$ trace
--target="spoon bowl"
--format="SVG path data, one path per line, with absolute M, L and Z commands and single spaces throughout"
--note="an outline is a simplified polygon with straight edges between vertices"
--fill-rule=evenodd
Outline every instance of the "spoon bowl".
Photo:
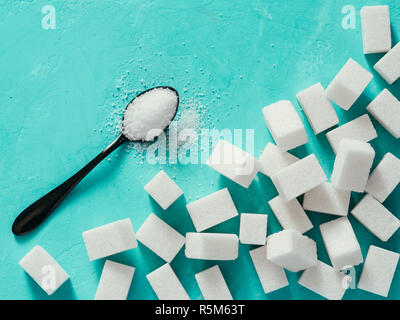
M 120 136 L 85 166 L 75 174 L 64 182 L 45 195 L 29 206 L 18 215 L 12 226 L 12 232 L 17 236 L 26 234 L 33 230 L 43 222 L 57 207 L 81 180 L 103 160 L 120 146 L 130 141 L 137 142 L 150 142 L 155 140 L 161 133 L 167 129 L 177 113 L 179 102 L 179 97 L 178 93 L 174 88 L 166 86 L 162 86 L 149 89 L 139 94 L 128 103 L 123 116 L 123 123 L 128 107 L 138 98 L 157 89 L 165 89 L 173 91 L 176 95 L 176 106 L 166 124 L 160 126 L 162 128 L 150 128 L 160 130 L 158 135 L 153 135 L 151 140 L 141 139 L 131 139 L 123 133 L 125 127 L 122 127 L 122 131 Z

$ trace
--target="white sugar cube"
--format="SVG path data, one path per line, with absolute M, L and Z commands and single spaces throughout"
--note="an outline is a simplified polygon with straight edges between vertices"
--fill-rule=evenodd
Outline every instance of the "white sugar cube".
M 303 200 L 303 208 L 310 211 L 328 214 L 343 216 L 347 216 L 348 212 L 349 205 L 351 193 L 350 191 L 337 189 L 331 184 L 333 183 L 325 182 L 317 187 L 305 193 Z
M 119 253 L 137 247 L 137 243 L 133 229 L 132 224 L 130 219 L 123 219 L 83 232 L 82 235 L 87 251 L 90 261 L 95 260 Z
M 37 245 L 22 258 L 19 262 L 19 264 L 28 274 L 48 295 L 52 295 L 60 286 L 68 280 L 69 276 L 62 267 L 58 264 L 56 260 L 52 257 L 41 247 Z
M 355 61 L 350 58 L 328 86 L 326 90 L 327 96 L 332 100 L 340 107 L 345 110 L 349 109 L 361 95 L 371 80 L 372 80 L 373 76 L 369 71 L 365 69 Z
M 377 134 L 375 129 L 368 115 L 365 114 L 338 127 L 328 132 L 326 136 L 334 152 L 336 153 L 339 146 L 340 141 L 345 138 L 357 140 L 367 142 L 376 138 Z
M 201 292 L 205 300 L 233 300 L 233 298 L 226 283 L 226 282 L 218 265 L 214 266 L 196 274 L 195 273 L 195 278 L 199 286 Z
M 128 295 L 132 280 L 134 275 L 135 269 L 134 267 L 129 266 L 111 261 L 106 259 L 102 272 L 95 298 L 95 300 L 126 300 Z
M 400 41 L 378 61 L 374 66 L 374 68 L 390 86 L 392 84 L 400 77 Z
M 178 232 L 173 228 L 153 213 L 148 216 L 148 217 L 138 231 L 136 235 L 138 240 L 139 241 L 148 248 L 167 262 L 171 262 L 183 246 L 185 242 L 185 237 Z
M 297 199 L 293 199 L 288 201 L 284 201 L 279 195 L 268 202 L 271 209 L 279 222 L 284 229 L 291 229 L 299 231 L 300 233 L 304 233 L 311 229 L 313 226 L 310 220 L 301 206 Z
M 386 199 L 392 192 L 400 182 L 400 159 L 390 153 L 386 153 L 382 159 L 370 175 L 366 186 L 365 191 L 381 202 L 385 201 Z
M 335 269 L 340 270 L 344 267 L 351 266 L 355 266 L 363 262 L 363 259 L 359 243 L 356 237 L 353 229 L 347 217 L 342 217 L 331 221 L 327 222 L 320 225 L 321 234 L 328 254 L 332 264 Z
M 167 263 L 150 273 L 146 275 L 146 277 L 159 300 L 190 300 L 190 299 L 186 291 L 182 285 L 180 281 L 171 267 L 168 263 Z
M 276 144 L 282 151 L 286 151 L 307 143 L 308 139 L 305 130 L 304 126 L 300 118 L 291 102 L 286 100 L 282 100 L 263 108 L 264 119 L 271 134 Z
M 254 249 L 249 252 L 258 276 L 264 291 L 266 294 L 274 291 L 280 289 L 289 285 L 285 272 L 283 268 L 267 260 L 266 255 L 266 245 L 258 248 Z
M 268 217 L 266 214 L 262 214 L 242 213 L 240 217 L 240 229 L 239 238 L 241 243 L 246 244 L 260 245 L 264 245 L 266 240 L 267 227 L 267 223 Z
M 200 232 L 221 223 L 234 217 L 238 215 L 238 213 L 230 194 L 227 188 L 224 188 L 207 196 L 200 199 L 187 204 L 187 209 L 197 232 Z
M 151 179 L 145 186 L 144 188 L 147 193 L 165 210 L 181 196 L 183 192 L 175 182 L 162 170 L 158 174 Z
M 347 190 L 358 192 L 364 192 L 364 191 L 372 165 L 375 154 L 374 149 L 367 143 L 350 139 L 342 139 L 340 143 L 338 152 L 336 156 L 332 173 L 331 180 L 334 187 L 338 189 Z
M 207 162 L 207 165 L 226 177 L 231 180 L 246 188 L 248 188 L 256 175 L 259 169 L 258 161 L 253 156 L 248 153 L 224 140 L 220 140 L 213 151 Z
M 360 12 L 362 32 L 363 48 L 364 54 L 379 53 L 388 52 L 391 48 L 391 32 L 390 21 L 389 8 L 386 4 L 381 6 L 363 6 Z
M 339 120 L 335 110 L 334 109 L 332 104 L 328 98 L 326 93 L 320 82 L 302 91 L 297 94 L 297 98 L 313 130 L 316 135 L 321 132 L 339 123 Z
M 347 288 L 346 284 L 344 280 L 345 275 L 339 271 L 324 263 L 318 260 L 318 264 L 314 266 L 305 270 L 300 277 L 298 283 L 303 286 L 316 293 L 330 300 L 341 300 L 343 297 Z
M 237 259 L 238 255 L 238 239 L 237 235 L 233 234 L 213 233 L 190 233 L 186 233 L 186 238 L 185 253 L 186 257 L 191 259 L 214 260 L 233 260 Z
M 351 212 L 360 222 L 362 224 L 370 231 L 382 241 L 386 241 L 397 231 L 400 226 L 400 220 L 396 217 L 378 201 L 371 196 L 367 194 L 363 198 L 353 209 Z
M 400 138 L 400 101 L 395 97 L 386 89 L 384 89 L 366 108 L 371 114 L 391 135 L 397 139 Z
M 381 248 L 371 245 L 369 248 L 357 288 L 370 292 L 386 297 L 387 297 L 389 292 L 399 259 L 399 255 L 398 253 Z
M 295 162 L 299 159 L 293 155 L 287 152 L 280 150 L 277 146 L 272 143 L 267 143 L 267 144 L 262 154 L 259 159 L 260 168 L 260 172 L 270 177 L 277 172 Z
M 317 264 L 317 249 L 315 241 L 295 230 L 287 229 L 271 235 L 267 239 L 266 249 L 267 255 L 267 259 L 276 264 L 290 271 L 295 272 L 306 269 Z
M 282 198 L 286 201 L 291 200 L 318 186 L 326 180 L 326 176 L 323 170 L 314 154 L 312 154 L 300 160 L 299 160 L 278 172 L 271 177 L 272 181 Z

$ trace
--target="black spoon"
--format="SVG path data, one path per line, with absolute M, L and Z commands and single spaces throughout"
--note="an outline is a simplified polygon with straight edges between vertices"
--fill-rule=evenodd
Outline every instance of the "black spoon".
M 80 181 L 105 158 L 120 146 L 129 141 L 131 141 L 122 132 L 119 137 L 85 166 L 70 178 L 22 211 L 15 220 L 12 227 L 12 232 L 16 235 L 23 235 L 33 230 L 45 220 L 56 208 Z M 136 98 L 145 94 L 152 90 L 160 88 L 163 89 L 168 89 L 174 92 L 177 96 L 175 112 L 171 118 L 169 123 L 172 121 L 176 114 L 179 102 L 179 97 L 178 93 L 173 87 L 162 86 L 149 89 L 136 96 L 127 106 L 128 107 Z M 169 124 L 164 128 L 161 128 L 159 135 L 168 128 Z M 135 142 L 146 142 L 143 140 L 135 140 Z

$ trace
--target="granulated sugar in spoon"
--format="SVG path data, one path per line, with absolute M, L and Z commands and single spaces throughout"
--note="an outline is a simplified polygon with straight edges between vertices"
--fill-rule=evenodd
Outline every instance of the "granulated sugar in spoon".
M 86 175 L 111 153 L 120 146 L 128 141 L 141 142 L 149 142 L 154 140 L 167 128 L 174 118 L 178 109 L 179 99 L 178 93 L 174 88 L 163 86 L 153 88 L 145 91 L 136 96 L 127 106 L 123 115 L 122 132 L 120 136 L 104 150 L 73 176 L 22 211 L 15 220 L 12 227 L 12 232 L 16 235 L 23 235 L 33 230 L 47 218 L 72 190 Z

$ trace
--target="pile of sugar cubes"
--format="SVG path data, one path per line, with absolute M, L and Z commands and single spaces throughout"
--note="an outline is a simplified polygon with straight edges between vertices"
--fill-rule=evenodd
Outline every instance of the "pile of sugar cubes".
M 400 159 L 391 153 L 386 153 L 375 168 L 371 170 L 376 153 L 368 142 L 378 137 L 373 124 L 367 113 L 338 127 L 339 119 L 331 101 L 344 110 L 349 110 L 373 78 L 372 74 L 350 57 L 325 90 L 320 82 L 298 93 L 296 97 L 316 136 L 328 130 L 326 137 L 335 155 L 335 159 L 329 182 L 315 153 L 300 159 L 287 151 L 309 142 L 305 128 L 293 104 L 285 99 L 262 108 L 263 116 L 275 143 L 268 143 L 259 159 L 224 140 L 218 142 L 207 162 L 208 166 L 244 188 L 248 188 L 259 172 L 270 178 L 279 195 L 267 201 L 283 230 L 267 236 L 268 215 L 260 213 L 239 213 L 228 189 L 224 188 L 195 201 L 188 203 L 186 207 L 196 232 L 182 234 L 152 212 L 135 234 L 130 219 L 119 220 L 81 233 L 90 260 L 101 259 L 137 247 L 137 240 L 166 262 L 162 266 L 147 274 L 146 278 L 159 299 L 189 299 L 189 295 L 171 266 L 173 260 L 183 247 L 186 258 L 216 261 L 232 261 L 239 257 L 239 244 L 258 246 L 248 251 L 264 292 L 269 293 L 289 285 L 285 271 L 302 272 L 297 281 L 300 285 L 328 299 L 342 299 L 347 289 L 343 270 L 364 263 L 357 288 L 387 297 L 399 258 L 398 253 L 371 244 L 364 257 L 348 215 L 351 192 L 366 193 L 350 212 L 354 217 L 382 242 L 388 241 L 400 227 L 400 220 L 382 204 L 400 182 Z M 386 53 L 373 67 L 390 85 L 400 77 L 400 43 L 391 48 L 389 6 L 371 6 L 362 8 L 361 15 L 364 54 Z M 55 292 L 69 277 L 65 270 L 40 246 L 36 246 L 18 263 L 49 295 Z M 106 259 L 94 299 L 127 299 L 136 268 Z M 385 88 L 365 109 L 396 139 L 400 137 L 400 102 Z M 192 276 L 205 299 L 234 299 L 219 266 L 216 264 Z M 160 207 L 166 210 L 183 194 L 182 190 L 163 170 L 143 187 Z M 331 264 L 318 260 L 316 241 L 303 234 L 314 227 L 305 211 L 332 215 L 334 219 L 319 225 L 320 233 Z M 240 215 L 240 230 L 236 233 L 211 233 L 206 230 Z M 46 270 L 52 270 L 56 280 L 50 281 L 46 276 Z M 297 199 L 303 197 L 302 203 Z

